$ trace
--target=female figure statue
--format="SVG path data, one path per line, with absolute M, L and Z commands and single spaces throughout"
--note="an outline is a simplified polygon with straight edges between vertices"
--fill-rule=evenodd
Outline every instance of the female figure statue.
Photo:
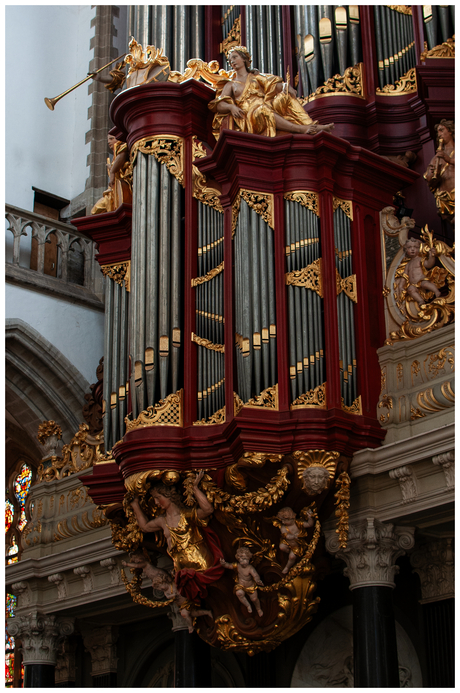
M 455 213 L 455 154 L 454 150 L 455 146 L 454 138 L 455 134 L 454 126 L 454 122 L 442 119 L 440 123 L 435 126 L 437 134 L 438 144 L 438 148 L 435 155 L 430 162 L 424 175 L 435 198 L 438 215 L 443 219 L 454 225 Z
M 205 597 L 207 593 L 206 586 L 220 578 L 223 573 L 223 569 L 220 564 L 219 559 L 223 556 L 217 535 L 206 525 L 214 509 L 198 485 L 205 472 L 201 471 L 196 478 L 192 488 L 199 507 L 187 508 L 182 505 L 179 495 L 175 488 L 161 484 L 155 485 L 149 490 L 156 504 L 162 509 L 163 513 L 149 521 L 141 508 L 136 497 L 131 504 L 140 528 L 144 532 L 163 531 L 167 544 L 167 551 L 174 563 L 176 585 L 181 595 L 193 601 L 198 597 Z
M 92 215 L 114 211 L 123 203 L 132 203 L 132 167 L 129 161 L 129 154 L 127 144 L 118 140 L 112 135 L 108 134 L 107 140 L 109 148 L 113 153 L 113 160 L 107 159 L 107 169 L 109 177 L 109 185 L 108 189 L 104 191 L 102 198 L 97 201 L 91 211 Z
M 208 104 L 209 109 L 216 112 L 213 122 L 213 133 L 217 140 L 223 128 L 273 137 L 277 134 L 292 133 L 315 134 L 321 130 L 331 131 L 335 124 L 320 125 L 306 113 L 296 98 L 296 92 L 287 82 L 283 83 L 282 78 L 272 75 L 264 75 L 251 68 L 251 57 L 245 46 L 236 46 L 229 54 L 228 59 L 235 74 L 232 79 L 223 79 L 218 84 L 217 97 Z

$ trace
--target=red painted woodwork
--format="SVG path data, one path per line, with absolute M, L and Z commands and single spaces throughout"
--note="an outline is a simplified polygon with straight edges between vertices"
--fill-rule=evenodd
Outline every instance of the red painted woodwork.
M 127 261 L 131 256 L 131 234 L 132 206 L 125 203 L 113 212 L 78 218 L 72 220 L 72 224 L 81 232 L 97 243 L 98 251 L 96 258 L 101 266 Z

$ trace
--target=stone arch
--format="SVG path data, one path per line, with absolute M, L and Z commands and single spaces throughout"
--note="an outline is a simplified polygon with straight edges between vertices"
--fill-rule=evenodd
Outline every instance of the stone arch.
M 69 442 L 78 429 L 83 419 L 82 408 L 85 403 L 84 394 L 89 391 L 89 383 L 64 355 L 38 332 L 24 321 L 17 319 L 6 319 L 6 409 L 10 432 L 15 442 L 24 448 L 24 437 L 21 442 L 21 430 L 27 442 L 26 446 L 40 456 L 40 447 L 36 439 L 38 425 L 43 421 L 53 419 L 62 427 L 64 442 Z

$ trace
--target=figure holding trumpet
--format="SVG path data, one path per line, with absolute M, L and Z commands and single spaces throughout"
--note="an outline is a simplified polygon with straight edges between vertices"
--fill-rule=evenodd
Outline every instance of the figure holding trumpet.
M 454 226 L 455 212 L 455 161 L 454 122 L 443 119 L 440 123 L 435 126 L 438 140 L 438 148 L 435 155 L 430 162 L 423 177 L 427 180 L 430 190 L 434 193 L 438 215 L 444 220 L 449 222 Z
M 129 154 L 127 144 L 118 140 L 112 135 L 108 134 L 107 140 L 109 148 L 113 153 L 113 159 L 107 158 L 107 169 L 109 177 L 109 187 L 103 192 L 103 197 L 98 200 L 91 210 L 92 215 L 114 211 L 123 203 L 132 203 L 132 168 L 129 158 Z

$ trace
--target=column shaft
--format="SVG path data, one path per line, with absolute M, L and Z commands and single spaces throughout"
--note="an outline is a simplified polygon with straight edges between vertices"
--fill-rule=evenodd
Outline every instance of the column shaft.
M 54 665 L 48 664 L 26 664 L 24 667 L 24 688 L 34 687 L 39 688 L 44 688 L 55 687 L 55 669 Z
M 455 653 L 454 648 L 454 632 L 455 624 L 454 599 L 447 599 L 428 603 L 423 605 L 423 610 L 425 627 L 428 677 L 428 687 L 455 687 L 454 664 Z
M 174 658 L 174 687 L 193 688 L 211 686 L 211 666 L 210 647 L 207 643 L 203 642 L 195 632 L 190 634 L 187 630 L 182 629 L 174 632 L 175 651 Z
M 354 657 L 354 687 L 399 687 L 398 658 L 397 653 L 396 634 L 392 600 L 392 588 L 383 586 L 371 586 L 353 589 L 353 635 Z

